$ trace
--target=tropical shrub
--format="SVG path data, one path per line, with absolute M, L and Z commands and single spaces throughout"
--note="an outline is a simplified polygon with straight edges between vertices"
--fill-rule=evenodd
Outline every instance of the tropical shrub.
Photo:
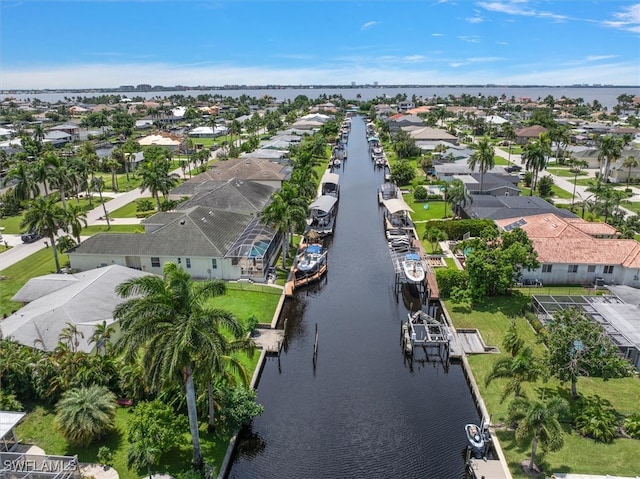
M 461 220 L 433 220 L 426 223 L 426 229 L 435 228 L 442 229 L 450 240 L 461 240 L 464 234 L 469 233 L 471 237 L 476 237 L 481 236 L 483 231 L 487 228 L 491 228 L 497 232 L 497 228 L 495 224 L 492 220 L 480 219 L 482 220 L 468 219 Z
M 436 278 L 440 292 L 443 297 L 447 297 L 451 295 L 453 288 L 466 289 L 468 285 L 469 278 L 468 273 L 464 270 L 457 270 L 445 268 L 439 268 L 435 270 Z
M 116 397 L 105 386 L 94 386 L 71 389 L 64 393 L 56 406 L 56 415 L 55 420 L 63 435 L 71 443 L 77 445 L 87 445 L 102 438 L 113 429 L 116 410 Z
M 619 427 L 619 417 L 615 410 L 606 402 L 596 396 L 595 398 L 584 399 L 576 416 L 574 422 L 576 428 L 579 433 L 585 436 L 590 437 L 599 442 L 609 443 L 613 441 L 617 435 Z
M 415 203 L 416 202 L 423 202 L 427 200 L 429 195 L 427 189 L 422 186 L 417 186 L 414 190 L 413 195 Z
M 634 413 L 625 420 L 624 425 L 625 430 L 628 435 L 635 439 L 640 439 L 640 413 Z

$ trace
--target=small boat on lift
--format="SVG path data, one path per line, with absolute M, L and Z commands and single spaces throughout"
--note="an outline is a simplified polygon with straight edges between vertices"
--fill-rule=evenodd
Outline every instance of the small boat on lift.
M 466 424 L 465 427 L 465 431 L 469 442 L 472 447 L 479 450 L 482 450 L 484 446 L 484 438 L 482 432 L 478 426 L 474 424 Z
M 402 266 L 406 277 L 410 281 L 418 283 L 424 281 L 425 277 L 425 269 L 422 261 L 420 257 L 416 252 L 410 252 L 405 254 L 404 258 L 402 261 Z
M 326 264 L 326 253 L 322 245 L 316 244 L 309 244 L 299 255 L 295 270 L 296 277 L 310 276 L 319 273 Z

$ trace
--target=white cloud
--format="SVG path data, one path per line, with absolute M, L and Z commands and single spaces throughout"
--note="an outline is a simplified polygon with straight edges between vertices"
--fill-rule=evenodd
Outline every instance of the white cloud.
M 475 36 L 458 36 L 457 38 L 460 40 L 470 43 L 480 43 L 480 41 L 479 37 L 474 35 Z
M 484 22 L 484 20 L 483 18 L 478 16 L 473 16 L 475 17 L 469 17 L 465 18 L 466 21 L 470 23 L 475 24 Z
M 427 59 L 426 58 L 426 57 L 422 55 L 411 55 L 403 57 L 403 60 L 410 63 L 414 63 L 421 62 Z
M 623 11 L 615 12 L 614 11 L 613 16 L 616 20 L 602 21 L 603 25 L 610 27 L 635 33 L 640 33 L 640 3 L 623 8 Z
M 432 36 L 435 37 L 441 37 L 445 35 L 442 33 L 432 33 Z
M 477 5 L 489 11 L 513 15 L 547 18 L 559 21 L 564 21 L 570 18 L 566 16 L 544 11 L 538 11 L 526 6 L 524 1 L 498 1 L 488 2 L 482 1 L 477 3 Z
M 616 55 L 590 55 L 585 58 L 585 60 L 590 62 L 594 61 L 598 61 L 610 59 L 615 58 L 618 56 Z
M 371 28 L 379 24 L 379 22 L 374 21 L 370 21 L 361 26 L 360 30 L 366 30 Z

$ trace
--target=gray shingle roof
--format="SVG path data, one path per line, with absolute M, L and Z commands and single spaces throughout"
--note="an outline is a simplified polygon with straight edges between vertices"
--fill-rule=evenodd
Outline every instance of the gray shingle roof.
M 188 255 L 200 257 L 223 257 L 251 221 L 253 215 L 197 206 L 187 210 L 157 214 L 147 220 L 144 224 L 165 224 L 150 233 L 139 234 L 127 233 L 111 234 L 105 233 L 95 235 L 81 243 L 72 253 L 77 254 L 99 254 L 125 256 L 173 256 Z
M 196 206 L 200 206 L 241 213 L 259 213 L 270 200 L 271 196 L 275 189 L 270 186 L 250 181 L 246 181 L 238 179 L 233 179 L 226 182 L 211 181 L 204 183 L 196 184 L 192 184 L 193 196 L 188 200 L 179 206 L 179 210 L 183 210 Z M 171 193 L 175 194 L 179 187 Z M 186 186 L 187 182 L 180 186 Z
M 546 212 L 555 214 L 561 217 L 568 218 L 573 218 L 577 216 L 568 210 L 558 208 L 539 197 L 525 196 L 509 196 L 473 195 L 473 203 L 464 208 L 465 214 L 471 218 L 483 218 L 496 220 L 508 218 L 523 217 L 542 214 Z

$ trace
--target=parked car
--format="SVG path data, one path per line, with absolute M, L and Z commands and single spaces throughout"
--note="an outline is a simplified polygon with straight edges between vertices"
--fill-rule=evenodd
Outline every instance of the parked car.
M 40 239 L 42 237 L 35 232 L 30 232 L 21 235 L 21 240 L 25 243 L 31 243 L 36 241 Z
M 510 165 L 505 168 L 505 171 L 510 173 L 514 172 L 518 172 L 522 170 L 522 167 L 517 165 Z

